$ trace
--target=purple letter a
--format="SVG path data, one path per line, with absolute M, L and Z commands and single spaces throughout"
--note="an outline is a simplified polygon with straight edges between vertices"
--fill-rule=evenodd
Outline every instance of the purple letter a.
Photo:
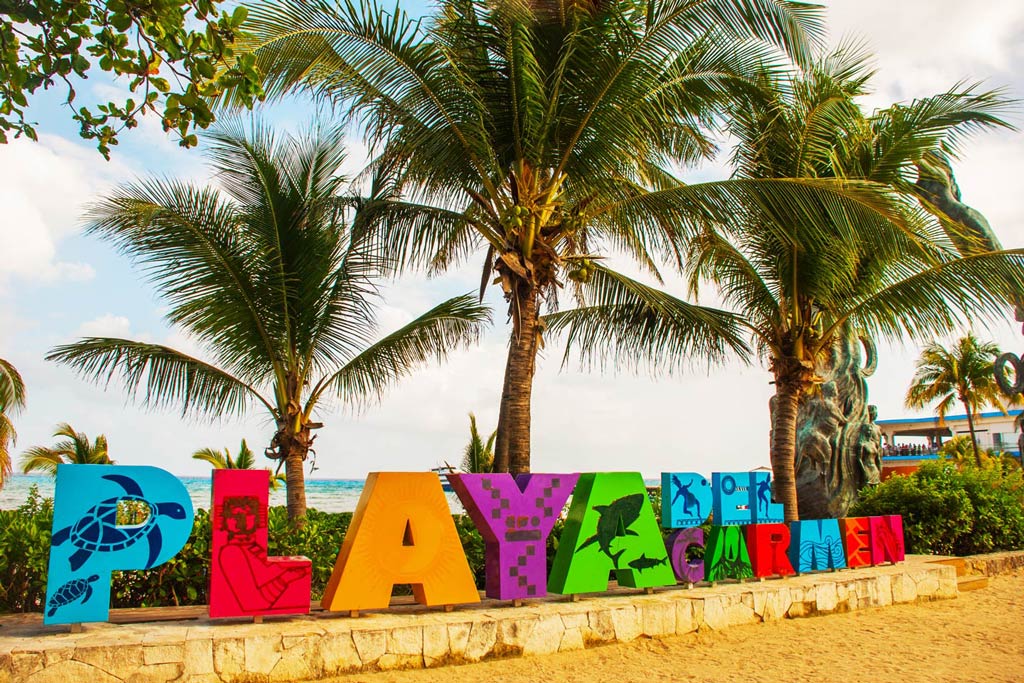
M 494 599 L 509 600 L 541 597 L 546 595 L 547 574 L 546 541 L 578 479 L 579 474 L 520 474 L 515 479 L 508 473 L 490 474 L 451 474 L 448 478 L 485 541 L 486 595 Z

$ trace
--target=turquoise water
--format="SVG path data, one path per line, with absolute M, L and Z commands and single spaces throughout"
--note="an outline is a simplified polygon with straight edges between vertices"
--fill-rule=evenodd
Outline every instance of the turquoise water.
M 349 512 L 354 511 L 363 488 L 364 479 L 307 479 L 306 484 L 307 507 L 328 512 Z M 26 500 L 31 486 L 36 485 L 42 497 L 53 497 L 54 479 L 48 475 L 13 475 L 8 480 L 4 488 L 0 490 L 0 509 L 10 509 L 17 508 Z M 194 508 L 209 509 L 211 496 L 211 479 L 207 477 L 190 477 L 178 476 L 189 492 Z M 270 506 L 286 505 L 285 493 L 283 486 L 278 491 L 271 491 Z M 452 511 L 461 513 L 463 509 L 455 494 L 449 493 L 447 497 Z

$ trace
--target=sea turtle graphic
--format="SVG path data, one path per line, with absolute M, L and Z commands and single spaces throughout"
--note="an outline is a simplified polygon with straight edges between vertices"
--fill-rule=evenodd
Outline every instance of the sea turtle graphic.
M 93 588 L 91 584 L 99 579 L 99 575 L 93 575 L 85 579 L 73 579 L 69 581 L 56 590 L 50 600 L 47 616 L 52 618 L 60 607 L 67 605 L 81 598 L 83 604 L 89 600 L 93 593 Z
M 101 477 L 117 484 L 125 491 L 125 495 L 108 498 L 90 509 L 73 525 L 57 531 L 52 537 L 52 545 L 58 546 L 69 540 L 78 549 L 69 558 L 71 571 L 77 571 L 96 551 L 107 552 L 124 550 L 145 537 L 149 545 L 149 554 L 145 569 L 153 566 L 162 547 L 162 537 L 156 518 L 161 515 L 180 520 L 187 516 L 184 507 L 177 502 L 153 503 L 146 499 L 137 482 L 124 475 L 111 474 Z M 144 502 L 151 510 L 145 522 L 137 526 L 117 526 L 118 502 L 122 500 Z

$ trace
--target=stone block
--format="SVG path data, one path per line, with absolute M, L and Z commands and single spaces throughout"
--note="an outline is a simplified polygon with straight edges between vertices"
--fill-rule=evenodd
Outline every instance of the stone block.
M 362 666 L 362 662 L 355 646 L 351 632 L 334 633 L 330 632 L 320 638 L 319 645 L 320 656 L 325 676 L 329 676 L 344 673 L 358 671 Z
M 605 609 L 597 609 L 587 613 L 588 621 L 586 628 L 582 631 L 585 643 L 606 643 L 615 641 L 615 629 L 611 614 L 611 610 Z
M 318 647 L 319 637 L 313 636 L 302 639 L 292 636 L 284 636 L 282 640 L 282 648 L 279 659 L 271 671 L 269 677 L 271 681 L 280 681 L 286 683 L 299 680 L 313 680 L 321 677 L 324 669 L 322 656 Z
M 472 623 L 469 622 L 447 624 L 449 644 L 449 649 L 451 656 L 457 660 L 464 659 L 469 640 Z
M 115 677 L 123 680 L 128 678 L 135 670 L 142 666 L 144 662 L 143 649 L 142 645 L 119 645 L 114 647 L 112 643 L 108 645 L 84 647 L 77 647 L 74 654 L 74 659 L 91 665 Z
M 72 682 L 105 683 L 121 683 L 122 679 L 114 676 L 90 664 L 74 660 L 64 660 L 44 669 L 38 670 L 23 678 L 15 673 L 11 680 L 28 683 L 68 683 Z
M 525 643 L 522 651 L 524 655 L 539 655 L 555 653 L 559 650 L 565 632 L 565 628 L 561 618 L 557 614 L 543 617 L 536 621 Z
M 464 658 L 469 661 L 478 661 L 491 654 L 496 644 L 497 632 L 497 624 L 493 621 L 477 621 L 471 625 L 469 636 L 465 647 Z
M 44 668 L 44 656 L 38 652 L 13 652 L 9 655 L 10 659 L 9 668 L 12 678 L 16 681 L 25 680 L 27 677 Z
M 422 654 L 418 655 L 398 654 L 386 653 L 379 658 L 376 663 L 377 668 L 383 671 L 394 670 L 415 669 L 424 667 Z
M 183 664 L 179 662 L 177 663 L 163 663 L 151 665 L 143 665 L 126 678 L 124 679 L 124 683 L 170 683 L 174 681 L 180 680 L 183 672 Z
M 379 630 L 361 630 L 353 630 L 351 634 L 354 645 L 360 659 L 363 668 L 367 668 L 375 664 L 377 660 L 385 654 L 387 650 L 387 635 L 385 631 Z
M 145 665 L 153 665 L 169 663 L 179 663 L 183 661 L 184 657 L 184 643 L 176 645 L 164 645 L 148 646 L 144 648 L 143 655 L 143 661 Z
M 423 629 L 419 626 L 410 626 L 407 627 L 391 629 L 388 633 L 386 651 L 389 654 L 402 655 L 411 655 L 421 657 L 423 653 Z
M 575 613 L 563 614 L 562 613 L 561 618 L 563 624 L 567 629 L 572 628 L 582 629 L 588 625 L 588 613 L 580 611 Z
M 260 674 L 269 675 L 282 657 L 281 637 L 276 635 L 259 635 L 244 638 L 245 671 L 250 674 Z
M 815 608 L 818 613 L 826 614 L 835 611 L 839 600 L 837 587 L 835 583 L 828 582 L 817 585 L 815 591 Z
M 584 649 L 585 646 L 583 638 L 582 629 L 578 627 L 566 628 L 563 634 L 561 642 L 558 649 L 560 652 L 567 651 Z
M 659 602 L 657 603 L 648 603 L 639 608 L 642 612 L 642 634 L 650 637 L 663 637 L 675 634 L 675 610 L 672 604 Z
M 912 602 L 917 599 L 917 593 L 916 584 L 910 576 L 901 573 L 891 576 L 892 602 L 896 604 Z
M 615 640 L 620 643 L 629 642 L 640 636 L 642 627 L 641 616 L 637 608 L 631 606 L 627 606 L 611 610 L 611 618 L 614 630 Z
M 190 640 L 186 641 L 183 647 L 183 661 L 185 665 L 185 671 L 192 675 L 214 673 L 215 671 L 213 655 L 213 640 L 204 639 L 202 640 Z
M 675 635 L 681 635 L 697 631 L 700 625 L 694 610 L 694 606 L 699 601 L 690 599 L 686 599 L 675 602 Z
M 514 617 L 497 621 L 497 638 L 495 650 L 499 656 L 519 655 L 523 653 L 524 649 L 532 634 L 534 629 L 539 621 L 537 617 Z
M 426 662 L 427 657 L 433 660 L 438 660 L 450 657 L 450 652 L 448 628 L 448 624 L 438 623 L 428 623 L 423 625 L 423 655 Z
M 213 640 L 213 655 L 215 672 L 225 678 L 245 673 L 245 655 L 244 640 L 240 638 Z

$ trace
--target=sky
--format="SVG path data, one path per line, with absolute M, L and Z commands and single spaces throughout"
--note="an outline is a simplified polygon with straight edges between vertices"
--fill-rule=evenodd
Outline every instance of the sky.
M 120 386 L 94 386 L 44 359 L 47 350 L 85 335 L 118 336 L 170 345 L 190 353 L 203 353 L 191 339 L 162 320 L 163 304 L 130 263 L 101 241 L 81 234 L 82 206 L 120 183 L 151 174 L 207 182 L 202 153 L 182 150 L 150 118 L 125 136 L 108 163 L 76 131 L 58 98 L 49 94 L 33 100 L 32 116 L 39 122 L 40 142 L 16 140 L 0 149 L 0 356 L 16 364 L 27 382 L 28 408 L 14 419 L 19 433 L 16 454 L 33 445 L 49 445 L 55 424 L 66 421 L 90 436 L 107 435 L 112 457 L 121 464 L 155 464 L 181 475 L 206 475 L 208 468 L 190 457 L 200 447 L 236 449 L 243 437 L 258 454 L 274 432 L 269 417 L 254 410 L 245 417 L 209 422 L 186 421 L 172 411 L 147 411 L 128 403 Z M 737 359 L 709 369 L 704 365 L 670 376 L 583 372 L 575 363 L 563 367 L 561 345 L 551 339 L 538 364 L 533 401 L 533 467 L 534 471 L 636 470 L 654 478 L 660 471 L 741 471 L 768 464 L 770 374 L 755 359 L 750 365 Z M 468 437 L 468 412 L 475 412 L 482 431 L 490 432 L 496 423 L 508 331 L 505 308 L 497 291 L 489 292 L 495 322 L 479 346 L 455 353 L 445 365 L 424 367 L 378 403 L 357 413 L 335 404 L 319 415 L 325 424 L 317 439 L 314 478 L 362 478 L 371 470 L 423 470 L 446 462 L 457 463 Z M 849 35 L 863 39 L 876 54 L 875 91 L 865 102 L 869 109 L 941 92 L 960 82 L 980 82 L 1024 99 L 1024 4 L 1016 0 L 990 0 L 979 5 L 947 0 L 830 0 L 826 3 L 832 42 Z M 977 137 L 954 167 L 964 201 L 985 214 L 1006 247 L 1024 247 L 1024 135 L 1008 131 Z M 480 263 L 429 281 L 415 275 L 381 284 L 380 321 L 383 336 L 444 299 L 477 288 Z M 917 414 L 901 405 L 920 348 L 909 343 L 901 347 L 881 346 L 878 371 L 869 381 L 870 399 L 883 419 Z M 1007 350 L 1024 351 L 1020 329 L 1010 320 L 974 330 Z M 264 112 L 277 125 L 294 130 L 312 115 L 305 104 L 294 102 Z M 690 179 L 726 177 L 723 164 L 693 170 Z M 93 97 L 104 98 L 119 90 L 117 83 L 89 82 Z M 353 137 L 351 153 L 353 172 L 364 147 Z

